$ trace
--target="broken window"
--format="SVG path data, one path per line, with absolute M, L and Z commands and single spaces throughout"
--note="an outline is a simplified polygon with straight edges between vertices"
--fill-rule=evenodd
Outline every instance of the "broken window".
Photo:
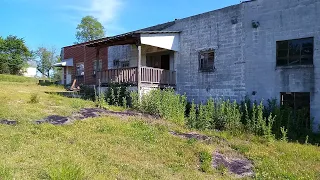
M 81 63 L 77 63 L 76 66 L 76 75 L 79 76 L 83 76 L 84 74 L 84 63 L 83 62 Z
M 213 50 L 208 50 L 210 51 L 205 51 L 199 52 L 199 70 L 202 72 L 210 72 L 214 71 L 214 59 L 215 54 Z
M 281 105 L 284 106 L 291 108 L 293 112 L 294 117 L 297 119 L 304 119 L 303 122 L 299 122 L 301 126 L 305 127 L 309 129 L 310 127 L 310 93 L 308 92 L 292 92 L 288 93 L 286 92 L 282 92 L 281 95 Z
M 281 66 L 302 65 L 312 65 L 313 63 L 314 42 L 314 38 L 310 38 L 296 39 L 292 40 L 280 41 L 277 42 L 277 66 Z

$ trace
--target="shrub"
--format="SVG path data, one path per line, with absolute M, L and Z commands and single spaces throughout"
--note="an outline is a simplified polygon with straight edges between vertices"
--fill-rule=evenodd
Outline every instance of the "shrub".
M 130 96 L 131 106 L 133 109 L 140 110 L 139 96 L 138 93 L 139 92 L 133 91 L 130 93 Z
M 34 104 L 39 103 L 40 99 L 37 93 L 32 93 L 30 97 L 29 103 L 30 103 Z
M 80 93 L 82 94 L 82 98 L 86 100 L 90 100 L 95 101 L 95 97 L 97 96 L 96 91 L 96 89 L 97 88 L 88 86 L 82 85 L 80 87 Z
M 185 96 L 177 95 L 173 89 L 167 89 L 163 90 L 158 89 L 150 91 L 148 94 L 143 95 L 140 102 L 139 102 L 137 93 L 131 93 L 131 95 L 132 107 L 136 109 L 145 113 L 149 113 L 150 114 L 159 116 L 165 119 L 173 121 L 180 124 L 184 123 L 185 114 L 186 106 L 186 98 Z
M 186 123 L 189 128 L 196 128 L 197 120 L 196 107 L 194 103 L 194 101 L 193 101 L 190 108 L 189 117 L 188 115 L 187 121 Z
M 281 127 L 280 130 L 282 135 L 281 140 L 285 142 L 289 141 L 288 140 L 287 135 L 288 130 L 286 129 L 284 128 L 286 127 Z
M 108 87 L 108 89 L 105 93 L 106 100 L 109 105 L 119 106 L 123 106 L 127 105 L 127 103 L 130 98 L 130 94 L 127 90 L 127 86 L 126 85 L 112 84 Z
M 203 151 L 199 153 L 199 155 L 200 167 L 201 171 L 206 172 L 210 172 L 211 168 L 212 158 L 211 154 L 205 151 Z

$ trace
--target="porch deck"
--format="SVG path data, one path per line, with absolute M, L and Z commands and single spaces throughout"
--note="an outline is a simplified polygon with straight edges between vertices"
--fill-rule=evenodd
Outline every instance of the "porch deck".
M 175 86 L 176 84 L 176 75 L 175 71 L 172 71 L 163 69 L 148 67 L 143 66 L 140 71 L 141 81 L 142 84 L 151 84 L 162 85 Z M 120 83 L 131 84 L 136 85 L 138 82 L 138 67 L 134 67 L 130 68 L 111 69 L 104 71 L 100 72 L 101 74 L 101 80 L 100 78 L 102 84 Z

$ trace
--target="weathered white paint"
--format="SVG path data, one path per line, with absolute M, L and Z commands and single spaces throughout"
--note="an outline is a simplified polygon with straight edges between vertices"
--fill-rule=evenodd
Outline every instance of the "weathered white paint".
M 29 77 L 35 77 L 37 74 L 37 69 L 34 67 L 28 67 L 25 72 L 24 75 L 24 76 Z
M 179 51 L 180 49 L 179 42 L 179 33 L 162 33 L 160 34 L 141 34 L 141 43 L 145 45 L 148 45 L 162 48 L 175 51 Z

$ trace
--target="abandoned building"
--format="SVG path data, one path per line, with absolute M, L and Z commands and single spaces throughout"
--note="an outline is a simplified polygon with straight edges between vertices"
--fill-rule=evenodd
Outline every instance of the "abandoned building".
M 88 56 L 75 54 L 68 56 L 67 51 L 68 47 L 64 48 L 64 54 L 63 58 L 70 61 L 73 68 L 72 73 L 75 77 L 84 79 L 84 84 L 97 84 L 99 79 L 102 84 L 116 83 L 130 83 L 136 86 L 142 93 L 156 87 L 173 87 L 177 93 L 185 93 L 189 99 L 198 102 L 206 101 L 209 97 L 218 98 L 227 98 L 233 100 L 242 100 L 245 96 L 258 101 L 276 98 L 279 104 L 288 103 L 295 108 L 309 108 L 311 117 L 314 117 L 313 126 L 314 131 L 318 130 L 320 123 L 320 31 L 320 1 L 316 0 L 252 0 L 224 8 L 131 32 L 90 42 L 77 46 L 90 49 L 92 55 Z

